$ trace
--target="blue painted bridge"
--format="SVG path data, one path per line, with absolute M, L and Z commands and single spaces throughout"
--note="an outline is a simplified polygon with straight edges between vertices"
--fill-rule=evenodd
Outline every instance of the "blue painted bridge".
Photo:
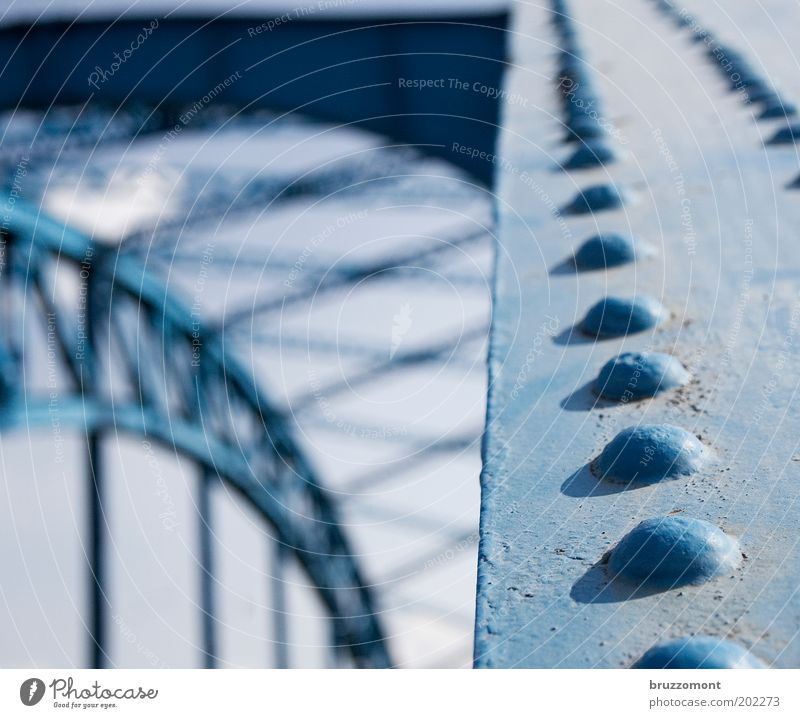
M 517 8 L 499 146 L 492 158 L 498 195 L 499 237 L 484 466 L 475 662 L 478 667 L 796 667 L 800 665 L 800 413 L 797 409 L 800 251 L 796 239 L 800 216 L 796 117 L 798 24 L 789 3 L 774 3 L 772 16 L 746 2 L 724 12 L 706 3 L 632 0 L 624 2 L 554 2 Z

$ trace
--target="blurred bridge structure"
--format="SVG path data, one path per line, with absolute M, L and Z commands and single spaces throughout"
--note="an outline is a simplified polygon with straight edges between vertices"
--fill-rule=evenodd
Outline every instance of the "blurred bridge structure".
M 506 13 L 496 2 L 464 12 L 419 10 L 350 12 L 312 3 L 306 9 L 256 2 L 217 13 L 156 4 L 116 15 L 109 5 L 42 10 L 11 4 L 0 26 L 3 126 L 0 154 L 6 187 L 2 231 L 2 460 L 8 500 L 3 507 L 5 631 L 4 664 L 108 666 L 165 665 L 341 666 L 466 665 L 470 663 L 477 542 L 479 450 L 486 391 L 484 374 L 493 238 L 487 166 L 451 143 L 490 153 L 496 133 L 499 80 L 504 67 Z M 455 78 L 471 90 L 440 88 L 440 77 Z

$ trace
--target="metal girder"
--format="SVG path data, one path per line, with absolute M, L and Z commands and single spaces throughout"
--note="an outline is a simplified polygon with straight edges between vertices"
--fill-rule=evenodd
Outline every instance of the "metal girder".
M 478 667 L 631 667 L 647 652 L 643 666 L 705 667 L 717 656 L 724 665 L 800 666 L 800 519 L 798 375 L 792 368 L 798 357 L 800 251 L 795 238 L 800 212 L 796 194 L 785 185 L 798 173 L 796 145 L 779 142 L 795 109 L 774 88 L 768 71 L 709 31 L 714 18 L 699 20 L 667 3 L 617 2 L 518 4 L 514 25 L 514 66 L 507 77 L 503 127 L 493 164 L 499 195 L 499 251 L 490 360 L 490 395 L 485 438 L 475 662 Z M 662 659 L 687 639 L 702 655 L 694 664 Z M 769 44 L 769 29 L 752 22 L 746 39 L 758 48 Z M 713 7 L 698 3 L 698 12 L 714 13 Z M 786 112 L 767 112 L 777 100 Z M 592 235 L 604 235 L 576 252 Z M 611 363 L 622 352 L 639 353 Z
M 115 110 L 144 103 L 157 108 L 145 118 L 148 128 L 162 126 L 183 129 L 182 112 L 212 91 L 222 92 L 221 100 L 245 112 L 264 107 L 287 113 L 301 112 L 321 119 L 367 129 L 420 147 L 466 169 L 486 183 L 491 177 L 484 164 L 450 149 L 453 140 L 489 151 L 494 144 L 498 105 L 494 98 L 449 85 L 428 93 L 397 85 L 400 78 L 452 77 L 477 88 L 497 88 L 504 66 L 507 12 L 479 6 L 441 17 L 411 17 L 401 11 L 398 16 L 335 18 L 307 17 L 265 30 L 263 15 L 180 16 L 170 11 L 157 18 L 157 28 L 148 38 L 145 51 L 132 55 L 110 83 L 98 70 L 121 47 L 125 47 L 142 29 L 139 19 L 122 17 L 87 19 L 43 20 L 0 27 L 0 54 L 4 82 L 0 90 L 1 106 L 49 108 L 55 105 L 104 105 Z

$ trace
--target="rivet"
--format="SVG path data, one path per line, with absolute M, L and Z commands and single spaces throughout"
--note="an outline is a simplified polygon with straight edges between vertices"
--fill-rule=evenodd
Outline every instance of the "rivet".
M 604 165 L 613 162 L 616 157 L 615 152 L 607 145 L 602 141 L 595 139 L 590 139 L 579 147 L 562 165 L 563 169 L 572 170 L 585 169 Z
M 572 84 L 564 83 L 560 83 L 560 88 L 565 94 L 571 91 L 589 87 L 589 79 L 586 67 L 582 60 L 577 55 L 564 53 L 561 58 L 559 64 L 559 71 L 562 78 L 570 80 Z
M 583 80 L 587 84 L 581 85 L 577 85 L 567 91 L 571 93 L 568 102 L 565 107 L 566 124 L 570 127 L 585 120 L 589 121 L 593 127 L 599 127 L 596 117 L 590 116 L 590 108 L 595 108 L 599 105 L 600 101 L 591 89 L 587 80 Z M 581 81 L 576 80 L 576 83 Z
M 756 86 L 746 88 L 747 98 L 750 103 L 765 104 L 782 103 L 782 96 L 772 87 L 763 84 Z
M 631 426 L 619 432 L 605 447 L 591 468 L 601 480 L 625 484 L 651 484 L 665 480 L 673 480 L 696 473 L 711 459 L 711 452 L 691 433 L 681 428 L 668 424 Z
M 578 37 L 578 32 L 571 23 L 571 17 L 564 15 L 559 18 L 560 22 L 557 22 L 556 25 L 560 31 L 562 39 L 562 45 L 565 47 L 577 47 Z
M 598 121 L 584 112 L 582 116 L 577 117 L 567 123 L 567 134 L 564 139 L 565 142 L 575 142 L 599 138 L 605 136 L 605 131 L 601 126 Z
M 771 119 L 789 116 L 797 114 L 797 108 L 792 103 L 779 101 L 773 101 L 766 105 L 762 111 L 758 116 L 758 119 Z
M 715 46 L 707 49 L 707 56 L 719 65 L 733 66 L 744 61 L 743 55 L 731 47 L 720 43 Z
M 729 80 L 730 89 L 733 91 L 738 91 L 742 89 L 751 89 L 760 91 L 768 89 L 766 85 L 762 80 L 757 72 L 745 61 L 741 60 L 729 68 L 730 73 Z
M 767 666 L 738 643 L 708 636 L 697 637 L 684 637 L 668 641 L 650 648 L 632 667 L 636 669 L 763 669 Z
M 2 344 L 0 344 L 0 410 L 5 404 L 10 403 L 17 391 L 19 383 L 19 379 L 16 375 L 14 363 L 11 358 L 10 354 L 4 350 Z
M 594 185 L 579 192 L 571 202 L 564 208 L 564 212 L 570 214 L 585 214 L 603 210 L 619 208 L 624 204 L 624 195 L 622 191 L 613 185 Z
M 714 38 L 713 34 L 707 30 L 699 30 L 695 32 L 693 38 L 693 42 L 699 43 L 701 42 L 705 43 L 709 43 L 713 42 Z
M 670 355 L 656 352 L 626 352 L 610 360 L 602 367 L 594 384 L 594 390 L 601 397 L 617 401 L 635 400 L 654 396 L 658 393 L 687 384 L 692 377 L 679 360 Z
M 691 584 L 701 584 L 721 575 L 731 573 L 739 564 L 741 556 L 738 542 L 707 521 L 672 515 L 643 521 L 622 539 L 612 551 L 609 560 L 609 570 L 612 575 L 648 588 L 663 590 Z
M 603 269 L 617 266 L 636 261 L 637 258 L 651 253 L 651 249 L 647 246 L 637 242 L 630 236 L 614 233 L 602 233 L 589 238 L 579 247 L 574 256 L 574 265 L 581 270 L 588 270 Z
M 581 324 L 581 330 L 586 334 L 600 338 L 623 336 L 627 334 L 643 331 L 654 326 L 667 316 L 666 309 L 655 299 L 648 296 L 639 296 L 631 298 L 606 297 L 590 308 Z
M 777 144 L 788 144 L 800 139 L 800 124 L 793 125 L 790 125 L 777 131 L 766 143 L 772 145 Z

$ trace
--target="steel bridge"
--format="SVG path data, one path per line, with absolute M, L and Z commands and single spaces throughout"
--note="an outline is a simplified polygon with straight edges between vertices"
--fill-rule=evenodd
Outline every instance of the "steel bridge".
M 529 100 L 506 104 L 495 164 L 501 246 L 496 280 L 489 406 L 484 448 L 483 497 L 475 660 L 479 667 L 797 667 L 800 663 L 800 565 L 798 481 L 797 338 L 799 256 L 794 238 L 800 212 L 794 181 L 798 173 L 797 66 L 797 7 L 780 1 L 758 9 L 752 4 L 634 0 L 586 3 L 555 1 L 517 6 L 511 55 L 516 59 L 504 82 L 510 96 Z
M 799 256 L 791 240 L 797 224 L 798 127 L 794 101 L 799 24 L 791 21 L 791 3 L 775 2 L 774 17 L 746 2 L 726 13 L 698 1 L 636 0 L 584 3 L 554 0 L 537 5 L 515 3 L 512 14 L 391 21 L 300 21 L 250 36 L 255 18 L 166 18 L 146 53 L 133 55 L 113 81 L 87 92 L 86 77 L 138 27 L 137 21 L 21 24 L 0 28 L 4 68 L 0 102 L 9 109 L 82 103 L 144 111 L 130 135 L 169 130 L 182 107 L 241 70 L 225 99 L 239 108 L 290 111 L 370 129 L 457 165 L 494 192 L 497 228 L 487 416 L 483 439 L 481 522 L 474 660 L 475 667 L 796 667 L 800 664 L 798 415 L 794 408 Z M 207 536 L 207 488 L 220 479 L 247 499 L 309 575 L 334 623 L 333 646 L 360 666 L 392 666 L 385 628 L 329 493 L 298 447 L 293 426 L 210 326 L 197 327 L 185 303 L 142 266 L 141 257 L 110 248 L 11 195 L 3 228 L 3 330 L 0 358 L 3 431 L 51 423 L 48 394 L 25 369 L 29 321 L 38 320 L 54 337 L 70 390 L 61 415 L 85 434 L 86 474 L 90 490 L 91 664 L 108 664 L 101 442 L 121 430 L 164 444 L 197 464 L 203 483 L 197 502 L 202 537 Z M 201 537 L 203 646 L 206 665 L 215 665 L 213 554 Z M 397 78 L 437 81 L 456 77 L 491 94 L 448 86 L 441 92 L 400 92 Z M 308 195 L 343 181 L 338 167 L 328 176 L 266 188 L 270 197 L 282 197 L 288 186 Z M 62 273 L 71 273 L 75 303 L 57 302 Z M 364 276 L 344 273 L 335 282 L 357 282 Z

